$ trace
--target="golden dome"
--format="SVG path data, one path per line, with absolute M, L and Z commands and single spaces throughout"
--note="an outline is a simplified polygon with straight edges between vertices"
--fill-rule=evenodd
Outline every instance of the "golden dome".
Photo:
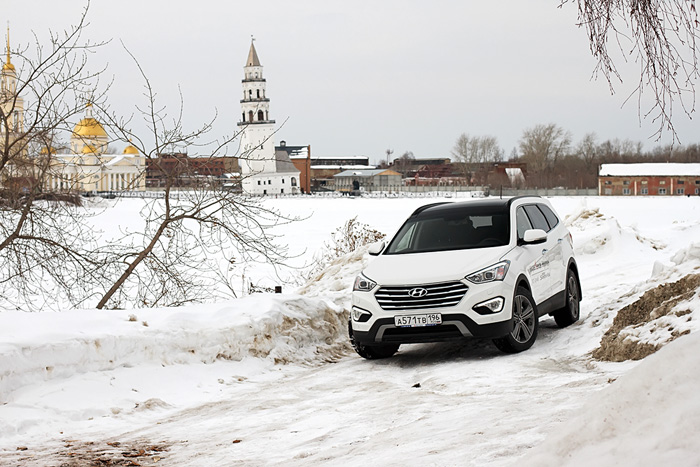
M 124 149 L 123 154 L 133 154 L 135 155 L 139 153 L 137 148 L 134 146 L 130 144 Z
M 42 147 L 40 151 L 40 154 L 43 155 L 47 155 L 52 154 L 50 155 L 56 154 L 56 149 L 53 147 L 48 148 L 46 147 Z
M 3 71 L 9 70 L 14 71 L 15 71 L 15 69 L 14 65 L 8 62 L 3 65 Z
M 75 135 L 83 137 L 107 137 L 107 133 L 99 122 L 94 118 L 90 117 L 86 117 L 81 120 L 75 127 L 73 131 Z
M 98 151 L 97 150 L 94 146 L 87 144 L 83 146 L 82 153 L 85 154 L 90 154 L 92 155 L 97 154 Z

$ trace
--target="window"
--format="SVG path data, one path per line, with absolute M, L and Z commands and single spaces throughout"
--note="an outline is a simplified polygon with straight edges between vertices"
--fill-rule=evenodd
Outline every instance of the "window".
M 530 230 L 532 227 L 528 218 L 523 208 L 519 207 L 516 212 L 516 224 L 517 230 L 518 240 L 522 240 L 526 230 Z
M 664 188 L 659 188 L 658 190 L 658 194 L 661 195 L 665 195 L 666 193 L 666 189 Z
M 549 207 L 545 205 L 540 204 L 538 206 L 545 216 L 550 227 L 551 228 L 555 227 L 558 224 L 559 220 L 552 210 Z
M 631 193 L 629 188 L 623 188 L 623 195 L 630 195 L 630 193 Z
M 283 194 L 284 193 L 284 189 L 281 189 L 280 193 Z
M 551 230 L 544 215 L 542 213 L 537 207 L 536 205 L 526 205 L 524 207 L 525 211 L 529 218 L 534 228 L 543 230 L 547 232 Z
M 281 179 L 281 180 L 282 185 L 283 184 L 285 183 L 284 178 Z
M 684 188 L 677 188 L 676 190 L 676 194 L 681 195 L 685 194 L 684 193 Z
M 684 184 L 685 181 L 683 180 L 679 180 L 678 179 L 677 184 L 681 185 L 679 184 Z
M 645 185 L 649 183 L 648 182 L 647 180 L 643 180 L 642 179 L 641 184 Z
M 700 180 L 696 180 L 695 183 L 696 185 L 700 185 Z
M 293 186 L 297 186 L 297 181 L 295 177 L 292 177 L 291 180 L 291 185 Z M 325 181 L 324 182 L 323 180 L 322 185 L 325 185 Z
M 261 185 L 261 181 L 259 180 L 257 181 L 258 185 Z
M 248 121 L 251 122 L 253 121 L 253 118 L 254 114 L 252 110 L 250 111 L 249 112 L 249 117 Z
M 258 121 L 262 121 L 266 119 L 264 117 L 264 112 L 261 110 L 259 110 L 258 113 Z
M 644 195 L 648 195 L 648 187 L 647 189 L 646 187 L 641 189 L 641 194 Z
M 612 181 L 608 180 L 606 180 L 605 183 L 605 185 L 611 185 L 612 183 Z
M 628 180 L 624 180 L 623 183 L 623 185 L 630 185 L 630 181 Z
M 260 91 L 261 90 L 257 89 L 257 97 L 259 100 L 261 96 L 260 95 Z
M 696 194 L 700 194 L 700 189 L 698 188 L 695 189 L 695 194 L 698 195 Z
M 666 183 L 666 181 L 664 180 L 660 180 L 659 183 L 661 185 L 665 185 Z

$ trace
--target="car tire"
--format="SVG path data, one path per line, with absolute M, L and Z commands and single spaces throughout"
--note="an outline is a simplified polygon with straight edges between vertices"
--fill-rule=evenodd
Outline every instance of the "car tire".
M 580 291 L 576 274 L 573 270 L 569 269 L 567 273 L 566 282 L 566 303 L 564 307 L 552 313 L 553 316 L 557 325 L 561 328 L 571 325 L 579 319 L 580 311 Z
M 348 322 L 348 330 L 351 344 L 356 353 L 362 357 L 369 360 L 388 358 L 394 355 L 398 350 L 401 344 L 388 344 L 366 345 L 356 342 L 353 332 L 351 322 Z
M 529 349 L 534 343 L 537 337 L 539 324 L 536 304 L 529 290 L 523 287 L 517 286 L 513 299 L 513 330 L 505 336 L 492 340 L 499 350 L 508 353 L 517 353 Z

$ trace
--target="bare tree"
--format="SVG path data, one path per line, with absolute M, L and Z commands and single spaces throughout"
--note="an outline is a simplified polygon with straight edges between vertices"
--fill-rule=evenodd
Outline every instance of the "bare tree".
M 534 182 L 539 186 L 549 186 L 551 182 L 552 169 L 557 163 L 559 159 L 568 153 L 571 142 L 571 134 L 555 124 L 540 124 L 524 131 L 520 141 L 520 151 L 522 159 L 528 164 L 528 172 L 530 180 L 535 179 Z
M 0 309 L 40 310 L 50 306 L 96 306 L 100 308 L 171 305 L 235 295 L 231 280 L 239 264 L 250 261 L 267 261 L 278 267 L 286 257 L 286 248 L 278 243 L 269 229 L 291 220 L 265 205 L 261 200 L 226 190 L 192 171 L 198 164 L 185 164 L 173 173 L 166 170 L 163 156 L 173 146 L 185 151 L 201 143 L 211 130 L 214 120 L 190 131 L 183 128 L 182 98 L 179 113 L 173 118 L 156 103 L 155 94 L 144 72 L 145 103 L 135 114 L 145 120 L 150 131 L 141 137 L 129 129 L 131 117 L 123 119 L 110 112 L 107 99 L 108 85 L 100 85 L 101 70 L 89 71 L 87 58 L 89 53 L 99 51 L 99 44 L 91 44 L 81 38 L 86 26 L 87 6 L 77 25 L 58 35 L 51 33 L 48 48 L 36 37 L 36 50 L 13 53 L 14 65 L 8 59 L 3 69 L 3 85 L 0 103 Z M 105 244 L 89 224 L 90 211 L 82 207 L 81 184 L 77 175 L 56 181 L 55 175 L 66 147 L 59 136 L 66 133 L 76 138 L 76 121 L 83 113 L 86 102 L 114 138 L 111 142 L 131 142 L 155 169 L 167 174 L 161 199 L 144 200 L 140 214 L 144 227 L 135 231 L 125 230 L 122 236 Z M 219 139 L 212 154 L 229 144 L 235 145 L 239 132 Z M 174 190 L 184 175 L 194 181 L 187 190 Z M 79 156 L 70 163 L 80 164 Z
M 393 165 L 393 169 L 400 173 L 406 177 L 410 169 L 415 163 L 415 158 L 412 151 L 405 151 L 400 157 L 395 160 Z
M 486 183 L 489 170 L 489 164 L 503 160 L 504 152 L 498 143 L 497 138 L 490 136 L 483 136 L 471 137 L 464 133 L 458 137 L 451 153 L 460 164 L 465 179 L 467 183 L 473 183 L 482 184 Z
M 101 264 L 94 256 L 95 236 L 85 221 L 89 212 L 79 207 L 81 200 L 72 190 L 73 179 L 66 179 L 62 190 L 53 189 L 50 182 L 57 162 L 56 155 L 64 146 L 58 135 L 72 129 L 77 115 L 83 112 L 85 96 L 98 102 L 102 101 L 109 86 L 100 86 L 99 79 L 102 70 L 93 71 L 88 68 L 88 55 L 100 48 L 101 43 L 92 43 L 82 38 L 86 26 L 87 6 L 77 24 L 61 33 L 49 32 L 48 45 L 36 37 L 34 47 L 8 52 L 2 72 L 2 88 L 0 92 L 0 306 L 32 310 L 69 303 L 78 306 L 90 297 L 90 285 L 99 279 Z
M 675 101 L 679 103 L 684 113 L 691 117 L 695 110 L 695 83 L 700 75 L 698 68 L 698 32 L 700 31 L 695 0 L 575 0 L 578 6 L 579 25 L 585 27 L 593 57 L 597 60 L 595 74 L 602 73 L 613 91 L 613 79 L 622 80 L 614 55 L 620 53 L 625 61 L 632 61 L 640 65 L 640 74 L 636 89 L 639 107 L 641 112 L 643 94 L 647 91 L 651 92 L 652 101 L 651 108 L 643 111 L 644 117 L 650 117 L 659 125 L 655 136 L 660 137 L 664 130 L 670 130 L 676 142 L 678 138 L 672 120 Z M 574 0 L 562 0 L 563 5 Z M 609 49 L 612 43 L 617 51 Z
M 584 162 L 587 171 L 591 171 L 596 170 L 599 153 L 599 148 L 596 142 L 597 137 L 596 137 L 595 133 L 587 133 L 576 147 L 576 153 Z
M 277 243 L 276 238 L 270 231 L 273 227 L 294 220 L 264 205 L 261 199 L 225 189 L 205 179 L 191 183 L 187 190 L 176 190 L 184 175 L 196 181 L 188 156 L 182 157 L 175 171 L 165 166 L 164 152 L 175 146 L 186 154 L 188 149 L 198 147 L 213 127 L 214 120 L 188 131 L 183 126 L 183 100 L 176 116 L 172 119 L 167 113 L 167 109 L 156 102 L 156 94 L 144 70 L 134 58 L 143 78 L 145 103 L 138 113 L 149 127 L 148 138 L 139 138 L 119 116 L 113 115 L 109 118 L 110 127 L 124 140 L 130 140 L 146 158 L 152 170 L 164 175 L 163 197 L 146 203 L 140 213 L 146 227 L 137 232 L 129 232 L 110 245 L 107 253 L 112 259 L 103 291 L 96 308 L 111 308 L 129 306 L 175 306 L 190 302 L 201 302 L 235 294 L 232 279 L 233 268 L 240 263 L 265 260 L 277 268 L 286 258 L 286 247 Z M 206 159 L 212 159 L 223 148 L 235 142 L 242 130 L 220 139 Z

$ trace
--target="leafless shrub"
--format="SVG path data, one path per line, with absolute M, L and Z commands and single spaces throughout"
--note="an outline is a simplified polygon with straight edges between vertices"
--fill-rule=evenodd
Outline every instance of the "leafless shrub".
M 337 228 L 331 235 L 331 242 L 325 242 L 320 254 L 313 263 L 302 276 L 304 280 L 309 281 L 315 279 L 334 260 L 352 252 L 363 246 L 382 240 L 386 235 L 364 223 L 359 222 L 355 216 L 346 222 L 343 226 Z

